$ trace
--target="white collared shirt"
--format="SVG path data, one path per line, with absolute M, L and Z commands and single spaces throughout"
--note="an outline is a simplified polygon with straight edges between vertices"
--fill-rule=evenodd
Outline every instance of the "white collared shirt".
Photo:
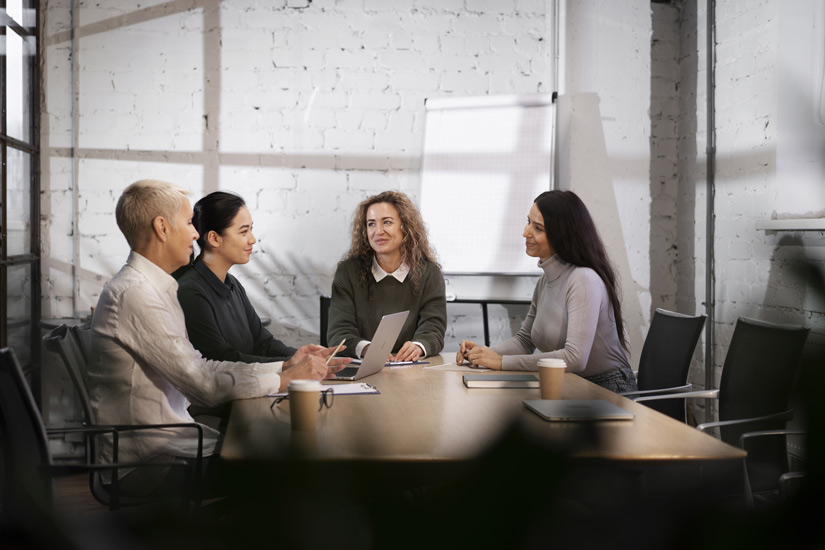
M 372 273 L 376 282 L 379 282 L 388 276 L 390 276 L 403 283 L 409 273 L 409 268 L 407 264 L 403 262 L 393 273 L 388 273 L 378 264 L 377 259 L 373 256 L 372 269 Z
M 409 273 L 409 268 L 407 264 L 403 262 L 393 273 L 387 273 L 378 263 L 376 257 L 373 257 L 372 268 L 372 273 L 376 282 L 379 282 L 388 276 L 392 277 L 403 283 Z M 372 342 L 363 339 L 356 346 L 356 357 L 363 357 L 364 353 L 364 348 Z M 411 342 L 418 346 L 422 352 L 422 357 L 426 357 L 427 353 L 425 347 L 419 342 Z
M 102 291 L 92 323 L 92 356 L 88 364 L 88 380 L 91 402 L 99 424 L 146 424 L 195 422 L 187 410 L 190 402 L 211 406 L 241 398 L 259 397 L 279 391 L 282 363 L 247 363 L 212 361 L 202 357 L 187 338 L 184 316 L 177 298 L 177 282 L 157 265 L 133 251 L 125 264 Z M 120 436 L 119 462 L 150 460 L 160 456 L 195 456 L 198 443 L 194 429 L 175 428 L 132 437 L 125 433 Z M 215 453 L 219 433 L 204 425 L 203 455 Z M 111 461 L 111 441 L 101 446 L 101 457 Z M 122 468 L 121 477 L 130 471 Z

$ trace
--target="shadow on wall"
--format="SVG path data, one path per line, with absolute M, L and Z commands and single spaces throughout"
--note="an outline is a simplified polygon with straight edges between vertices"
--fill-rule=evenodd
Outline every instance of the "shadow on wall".
M 327 272 L 327 268 L 306 257 L 291 255 L 255 254 L 245 269 L 237 269 L 232 274 L 240 279 L 252 304 L 261 317 L 269 317 L 273 323 L 266 328 L 277 338 L 297 347 L 310 343 L 318 343 L 320 339 L 320 311 L 319 301 L 321 295 L 329 295 L 333 277 Z
M 643 343 L 642 327 L 647 323 L 642 315 L 640 298 L 646 294 L 646 289 L 641 287 L 632 276 L 631 257 L 636 255 L 625 238 L 619 213 L 610 159 L 608 155 L 599 104 L 599 96 L 593 92 L 558 97 L 559 136 L 566 136 L 566 140 L 560 137 L 558 150 L 559 174 L 557 185 L 559 189 L 571 190 L 578 194 L 590 212 L 609 255 L 615 266 L 621 286 L 622 305 L 627 337 L 630 346 L 632 366 L 637 367 Z
M 825 312 L 825 272 L 821 263 L 816 263 L 808 258 L 804 240 L 797 236 L 788 235 L 781 238 L 775 248 L 770 261 L 770 268 L 764 302 L 764 320 L 781 323 L 804 325 L 812 329 L 807 340 L 800 368 L 799 379 L 792 397 L 792 404 L 796 414 L 788 426 L 793 429 L 806 429 L 811 421 L 816 422 L 817 418 L 812 418 L 809 408 L 813 403 L 812 399 L 806 398 L 805 393 L 812 382 L 823 375 L 818 371 L 825 371 L 825 327 L 816 325 L 816 319 L 805 312 Z M 825 386 L 825 379 L 820 379 L 815 387 L 821 391 Z M 783 296 L 793 296 L 793 303 L 785 303 Z

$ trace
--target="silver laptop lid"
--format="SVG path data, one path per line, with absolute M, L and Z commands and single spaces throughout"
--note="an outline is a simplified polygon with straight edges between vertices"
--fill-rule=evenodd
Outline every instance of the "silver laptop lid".
M 379 372 L 385 365 L 387 360 L 409 314 L 409 310 L 383 316 L 360 365 L 355 373 L 349 376 L 342 376 L 336 375 L 335 379 L 350 380 L 357 380 Z

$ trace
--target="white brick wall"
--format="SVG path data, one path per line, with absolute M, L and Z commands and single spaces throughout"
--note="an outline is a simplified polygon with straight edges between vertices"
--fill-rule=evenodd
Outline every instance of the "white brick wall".
M 318 294 L 328 292 L 335 264 L 347 247 L 349 219 L 356 204 L 369 194 L 395 187 L 417 196 L 425 97 L 552 91 L 549 1 L 379 0 L 227 0 L 208 10 L 157 1 L 134 8 L 134 2 L 80 3 L 77 53 L 77 125 L 73 127 L 68 0 L 49 1 L 45 11 L 43 145 L 43 316 L 85 315 L 105 283 L 123 262 L 128 250 L 112 218 L 114 201 L 128 183 L 142 177 L 161 177 L 190 188 L 195 199 L 218 188 L 238 191 L 249 201 L 260 242 L 250 264 L 236 269 L 261 314 L 273 318 L 275 335 L 297 344 L 318 339 Z M 618 222 L 624 235 L 626 264 L 625 298 L 636 304 L 629 329 L 639 334 L 632 344 L 635 363 L 652 308 L 665 307 L 687 312 L 704 311 L 705 243 L 706 52 L 704 3 L 672 5 L 588 0 L 568 4 L 568 91 L 598 92 Z M 717 2 L 716 347 L 716 380 L 738 315 L 825 328 L 825 298 L 814 289 L 814 275 L 825 268 L 820 233 L 765 234 L 754 229 L 755 220 L 770 218 L 783 183 L 776 173 L 779 0 Z M 529 296 L 536 278 L 449 278 L 448 292 Z M 481 336 L 478 306 L 451 306 L 448 342 Z M 491 306 L 493 341 L 508 336 L 518 326 L 522 310 Z M 78 247 L 78 285 L 71 285 L 74 239 Z M 70 158 L 71 132 L 78 133 L 76 159 Z M 79 210 L 76 227 L 70 209 L 76 193 Z M 76 161 L 78 189 L 72 189 L 72 161 Z M 694 382 L 703 384 L 702 370 L 694 369 Z
M 788 180 L 777 171 L 776 153 L 780 138 L 777 84 L 782 74 L 777 64 L 781 2 L 773 0 L 758 3 L 739 0 L 716 3 L 716 122 L 715 281 L 716 307 L 713 379 L 718 388 L 722 366 L 737 318 L 745 316 L 776 322 L 802 324 L 812 327 L 814 339 L 825 331 L 825 300 L 820 289 L 823 271 L 822 234 L 794 232 L 769 235 L 755 229 L 755 221 L 770 218 Z M 676 239 L 677 246 L 676 303 L 681 311 L 703 311 L 705 294 L 706 112 L 707 45 L 704 4 L 682 3 L 679 15 L 679 146 Z M 704 372 L 694 367 L 691 381 L 703 387 Z M 700 421 L 706 417 L 701 404 L 695 410 Z M 656 7 L 660 16 L 674 8 Z
M 158 2 L 144 3 L 139 10 L 124 0 L 78 4 L 76 126 L 72 125 L 71 50 L 67 29 L 70 1 L 49 1 L 45 8 L 43 170 L 44 317 L 85 316 L 105 283 L 124 261 L 128 250 L 114 223 L 113 206 L 122 188 L 140 177 L 169 179 L 193 191 L 193 199 L 220 188 L 239 192 L 249 202 L 260 242 L 249 265 L 235 268 L 261 315 L 273 318 L 275 335 L 297 345 L 318 339 L 317 295 L 328 292 L 335 265 L 347 247 L 349 219 L 356 204 L 369 194 L 395 187 L 417 197 L 424 118 L 423 103 L 426 97 L 553 91 L 551 2 L 546 0 L 487 1 L 439 0 L 394 1 L 384 0 L 232 0 L 208 9 Z M 620 223 L 627 242 L 625 296 L 632 301 L 633 363 L 637 361 L 650 309 L 674 301 L 673 284 L 651 296 L 651 269 L 663 265 L 662 280 L 672 277 L 672 209 L 673 166 L 666 160 L 650 161 L 649 97 L 657 82 L 651 82 L 650 5 L 629 1 L 605 3 L 595 0 L 570 4 L 567 36 L 592 45 L 568 60 L 570 88 L 599 92 Z M 448 290 L 461 294 L 530 297 L 536 278 L 450 278 Z M 447 341 L 482 337 L 478 306 L 451 307 Z M 508 337 L 519 324 L 524 308 L 490 306 L 492 341 Z M 672 149 L 673 99 L 657 93 L 665 119 L 657 128 L 662 152 Z M 671 177 L 652 203 L 648 171 Z M 77 190 L 72 188 L 71 132 L 77 132 Z M 78 205 L 77 233 L 69 211 L 76 194 Z M 77 284 L 71 282 L 74 244 L 77 248 Z M 652 229 L 661 229 L 665 239 L 651 246 Z
M 85 315 L 129 251 L 114 222 L 113 205 L 122 189 L 137 178 L 152 177 L 170 180 L 192 190 L 194 200 L 216 189 L 236 190 L 249 202 L 260 242 L 249 265 L 236 268 L 260 314 L 274 319 L 274 334 L 296 345 L 318 339 L 318 294 L 328 292 L 336 263 L 347 248 L 349 219 L 356 204 L 369 194 L 395 187 L 416 196 L 424 120 L 423 103 L 427 97 L 552 91 L 549 3 L 542 0 L 467 2 L 463 1 L 307 0 L 238 0 L 218 2 L 216 9 L 159 2 L 144 3 L 139 9 L 125 0 L 78 4 L 78 50 L 72 53 L 67 31 L 69 0 L 44 4 L 46 19 L 43 136 L 43 224 L 45 317 Z M 509 335 L 513 328 L 506 308 L 493 308 L 494 340 Z M 529 297 L 534 277 L 509 282 L 501 288 Z M 72 132 L 77 132 L 77 190 L 71 188 L 72 161 L 69 150 Z M 72 127 L 71 54 L 77 62 L 76 126 Z M 480 323 L 459 327 L 454 338 L 480 338 Z M 78 283 L 70 284 L 75 240 L 78 248 Z M 76 194 L 79 209 L 76 230 L 69 212 Z M 465 284 L 498 285 L 493 280 Z M 451 325 L 463 315 L 459 308 Z
M 560 174 L 561 183 L 580 194 L 590 210 L 621 280 L 623 299 L 623 310 L 631 352 L 631 365 L 637 365 L 649 321 L 651 308 L 651 278 L 654 269 L 666 263 L 653 256 L 651 245 L 651 123 L 649 114 L 651 103 L 651 4 L 629 3 L 610 3 L 592 0 L 568 3 L 566 94 L 576 102 L 576 95 L 597 94 L 598 104 L 583 100 L 579 110 L 590 119 L 576 122 L 577 114 L 571 120 L 569 156 L 559 159 L 560 170 L 568 160 L 570 174 Z M 580 138 L 577 127 L 584 132 L 590 132 Z

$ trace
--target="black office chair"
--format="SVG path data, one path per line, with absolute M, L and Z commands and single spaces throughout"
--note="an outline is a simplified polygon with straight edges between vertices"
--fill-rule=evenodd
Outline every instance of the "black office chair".
M 770 503 L 779 500 L 783 500 L 795 492 L 794 488 L 805 478 L 805 471 L 792 468 L 789 455 L 785 452 L 783 457 L 778 456 L 773 460 L 757 460 L 750 455 L 763 438 L 775 438 L 778 442 L 773 445 L 777 447 L 782 446 L 787 447 L 787 436 L 807 436 L 806 431 L 782 429 L 778 430 L 766 430 L 747 432 L 740 436 L 739 446 L 750 453 L 745 465 L 745 497 L 748 504 L 752 505 L 757 502 L 764 503 Z
M 14 522 L 21 522 L 26 525 L 39 516 L 48 515 L 53 499 L 54 488 L 51 478 L 41 475 L 41 468 L 51 466 L 46 434 L 41 417 L 16 357 L 10 348 L 3 348 L 0 352 L 0 435 L 3 439 L 2 505 L 4 513 Z
M 196 423 L 180 423 L 141 425 L 100 426 L 97 422 L 86 385 L 85 374 L 86 358 L 90 356 L 91 345 L 90 324 L 72 327 L 61 324 L 42 338 L 46 348 L 60 356 L 73 384 L 84 414 L 83 426 L 87 428 L 100 428 L 96 431 L 90 430 L 88 434 L 114 433 L 116 436 L 124 432 L 146 431 L 161 428 L 190 428 L 196 431 L 198 439 L 198 451 L 194 463 L 174 462 L 133 462 L 128 467 L 167 467 L 184 468 L 188 470 L 186 477 L 188 481 L 181 491 L 182 507 L 187 510 L 192 502 L 196 508 L 200 503 L 198 495 L 200 475 L 202 471 L 203 427 Z M 101 465 L 90 472 L 90 490 L 96 500 L 114 510 L 122 506 L 133 506 L 147 503 L 156 498 L 124 495 L 120 492 L 117 476 L 111 475 L 111 483 L 106 483 L 101 473 L 107 470 L 113 470 L 111 466 Z M 98 459 L 98 440 L 93 434 L 85 438 L 87 464 L 94 464 Z M 118 437 L 114 437 L 114 456 L 117 463 L 117 445 Z M 64 433 L 66 429 L 49 429 L 48 433 Z
M 691 316 L 656 308 L 641 354 L 637 381 L 639 392 L 625 392 L 620 394 L 632 399 L 647 395 L 665 394 L 690 391 L 693 386 L 687 382 L 692 357 L 706 319 L 705 315 Z M 663 400 L 644 403 L 648 406 L 682 422 L 686 422 L 686 404 L 684 400 Z
M 786 422 L 793 417 L 793 411 L 787 407 L 809 329 L 802 326 L 780 325 L 739 317 L 724 363 L 719 389 L 638 398 L 639 402 L 662 399 L 709 398 L 719 399 L 719 420 L 701 424 L 696 428 L 701 431 L 718 429 L 721 440 L 733 445 L 739 445 L 741 438 L 746 432 L 784 430 Z M 784 437 L 763 438 L 749 445 L 746 466 L 748 477 L 744 494 L 750 491 L 754 494 L 777 491 L 780 476 L 787 468 L 787 445 Z
M 39 518 L 48 520 L 52 519 L 54 491 L 53 479 L 59 476 L 82 472 L 114 471 L 119 468 L 133 468 L 147 465 L 142 463 L 80 464 L 54 464 L 48 446 L 48 433 L 82 433 L 89 436 L 107 434 L 116 438 L 122 427 L 107 426 L 63 428 L 47 431 L 23 372 L 11 348 L 2 348 L 0 352 L 0 436 L 3 442 L 2 501 L 3 512 L 12 522 L 20 525 L 26 530 L 39 527 L 31 523 Z M 180 463 L 164 463 L 165 466 L 181 467 Z
M 320 345 L 327 347 L 327 334 L 328 326 L 329 310 L 331 303 L 331 297 L 322 295 L 320 298 Z

